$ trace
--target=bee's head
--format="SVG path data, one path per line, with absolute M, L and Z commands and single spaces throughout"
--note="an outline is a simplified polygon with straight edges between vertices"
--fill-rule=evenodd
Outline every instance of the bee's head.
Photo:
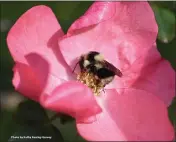
M 91 62 L 102 62 L 104 59 L 102 55 L 98 52 L 94 51 L 92 51 L 88 53 L 87 56 L 87 60 L 89 60 Z
M 86 68 L 87 68 L 91 65 L 93 65 L 97 62 L 102 62 L 104 59 L 102 55 L 98 52 L 94 51 L 91 51 L 81 57 L 81 61 L 80 59 L 81 64 L 83 64 L 83 67 Z

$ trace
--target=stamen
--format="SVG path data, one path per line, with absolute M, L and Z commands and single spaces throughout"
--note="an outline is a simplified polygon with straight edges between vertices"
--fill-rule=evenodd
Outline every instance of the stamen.
M 87 85 L 90 89 L 91 87 L 91 89 L 96 96 L 100 95 L 101 91 L 103 88 L 104 87 L 101 82 L 97 79 L 95 77 L 92 73 L 88 72 L 80 72 L 77 76 L 77 80 L 78 80 L 83 83 Z

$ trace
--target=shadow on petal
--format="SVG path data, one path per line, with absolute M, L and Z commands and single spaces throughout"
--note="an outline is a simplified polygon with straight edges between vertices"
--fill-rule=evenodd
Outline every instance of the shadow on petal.
M 75 36 L 79 34 L 85 33 L 91 30 L 97 26 L 99 24 L 93 24 L 95 25 L 90 25 L 86 27 L 82 27 L 81 29 L 73 29 L 70 31 L 69 32 L 68 34 L 67 32 L 67 37 L 74 36 Z
M 47 109 L 53 110 L 53 111 L 65 113 L 72 116 L 72 117 L 76 118 L 77 121 L 81 123 L 82 122 L 86 123 L 84 122 L 90 123 L 91 120 L 96 120 L 91 117 L 101 112 L 101 109 L 97 103 L 94 96 L 89 88 L 81 83 L 76 81 L 68 81 L 70 82 L 66 82 L 55 88 L 55 89 L 52 94 L 48 95 L 44 94 L 40 97 L 40 101 L 41 105 L 45 107 Z
M 29 64 L 30 65 L 23 64 L 25 63 L 16 62 L 16 64 L 14 67 L 13 72 L 14 70 L 13 84 L 15 87 L 15 89 L 27 97 L 36 101 L 38 101 L 40 94 L 44 91 L 47 84 L 48 77 L 49 73 L 49 65 L 45 59 L 44 59 L 39 55 L 35 53 L 28 54 L 30 55 L 25 56 Z
M 56 57 L 58 62 L 64 67 L 67 74 L 68 80 L 73 80 L 73 74 L 71 73 L 71 69 L 68 65 L 64 59 L 63 55 L 62 54 L 58 45 L 58 41 L 61 37 L 62 39 L 63 33 L 63 32 L 61 29 L 59 30 L 53 34 L 53 36 L 49 39 L 47 43 L 47 47 L 52 49 L 53 52 Z
M 47 61 L 38 54 L 36 53 L 31 53 L 25 56 L 25 57 L 30 67 L 31 67 L 35 74 L 38 79 L 39 79 L 41 87 L 44 89 L 45 88 L 47 84 L 48 78 L 50 71 L 50 66 Z
M 33 100 L 38 101 L 40 93 L 42 92 L 42 88 L 40 84 L 40 82 L 37 78 L 36 74 L 33 71 L 28 65 L 21 63 L 17 62 L 14 67 L 13 69 L 14 73 L 13 79 L 12 81 L 15 88 L 15 90 L 19 91 L 20 93 L 29 98 Z

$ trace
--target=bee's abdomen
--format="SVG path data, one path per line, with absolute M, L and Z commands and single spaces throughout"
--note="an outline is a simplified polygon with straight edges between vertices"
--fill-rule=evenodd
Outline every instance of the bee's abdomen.
M 101 79 L 102 79 L 115 76 L 115 73 L 112 71 L 106 68 L 101 68 L 97 70 L 97 76 Z

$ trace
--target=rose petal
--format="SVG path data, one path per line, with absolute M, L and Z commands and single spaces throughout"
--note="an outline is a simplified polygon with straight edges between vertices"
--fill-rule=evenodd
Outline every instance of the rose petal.
M 57 112 L 61 112 L 66 113 L 70 115 L 75 118 L 78 122 L 82 121 L 87 122 L 89 121 L 89 117 L 93 116 L 98 113 L 101 112 L 101 109 L 97 103 L 93 94 L 92 95 L 92 91 L 87 87 L 81 83 L 76 81 L 70 81 L 62 84 L 55 89 L 51 95 L 42 95 L 40 99 L 40 103 L 46 108 Z
M 130 86 L 134 88 L 146 90 L 147 92 L 151 92 L 153 94 L 157 95 L 160 99 L 164 101 L 167 106 L 169 106 L 172 101 L 172 100 L 175 95 L 175 72 L 172 68 L 169 62 L 163 59 L 158 62 L 154 64 L 152 64 L 146 68 L 143 69 L 138 77 L 135 81 L 131 80 L 128 82 L 126 82 L 126 86 Z
M 151 49 L 148 55 L 139 59 L 140 60 L 135 61 L 129 69 L 123 72 L 123 77 L 120 78 L 116 77 L 112 83 L 108 86 L 105 87 L 108 89 L 116 88 L 119 93 L 120 93 L 122 89 L 123 92 L 123 89 L 133 87 L 131 88 L 136 88 L 141 89 L 156 95 L 161 99 L 169 106 L 172 100 L 175 95 L 175 72 L 172 68 L 168 61 L 165 60 L 161 58 L 161 56 L 156 47 L 156 45 L 154 45 Z
M 137 59 L 141 56 L 145 56 L 155 42 L 158 30 L 154 14 L 151 8 L 147 2 L 95 2 L 84 15 L 74 22 L 68 31 L 68 34 L 59 41 L 59 44 L 61 48 L 61 51 L 67 63 L 73 68 L 77 60 L 80 55 L 92 50 L 98 51 L 104 55 L 105 59 L 116 66 L 122 70 L 127 68 Z
M 146 70 L 152 66 L 157 63 L 161 60 L 161 56 L 156 46 L 156 42 L 149 51 L 148 54 L 146 54 L 137 59 L 130 67 L 125 70 L 122 71 L 123 76 L 120 78 L 117 76 L 115 76 L 114 80 L 104 88 L 108 89 L 112 89 L 115 88 L 119 90 L 120 89 L 129 88 L 131 84 L 140 78 L 140 79 L 144 79 L 145 76 L 141 76 L 141 72 L 145 71 Z
M 97 97 L 99 104 L 103 110 L 102 114 L 97 115 L 97 121 L 90 124 L 77 123 L 77 127 L 79 132 L 86 140 L 95 141 L 152 141 L 158 141 L 156 140 L 163 141 L 169 141 L 173 140 L 174 136 L 174 131 L 172 126 L 168 118 L 167 109 L 166 105 L 155 96 L 147 92 L 139 90 L 129 89 L 122 95 L 117 94 L 114 90 L 110 90 L 100 97 Z
M 7 43 L 11 54 L 15 62 L 19 62 L 30 66 L 32 70 L 36 70 L 36 66 L 39 66 L 37 67 L 38 69 L 37 76 L 40 76 L 39 81 L 40 80 L 42 82 L 41 78 L 45 78 L 46 77 L 41 77 L 42 73 L 45 69 L 46 68 L 39 68 L 44 65 L 38 65 L 41 63 L 36 60 L 36 61 L 33 60 L 37 58 L 27 58 L 32 54 L 39 56 L 45 60 L 46 60 L 49 65 L 48 76 L 48 80 L 50 80 L 50 84 L 54 84 L 58 85 L 60 81 L 55 81 L 61 79 L 68 80 L 69 78 L 68 71 L 71 71 L 70 70 L 66 64 L 61 54 L 58 46 L 57 43 L 58 38 L 62 36 L 63 32 L 55 16 L 50 8 L 46 6 L 41 5 L 39 6 L 34 6 L 34 7 L 30 9 L 21 16 L 13 26 L 8 34 L 7 39 Z M 50 89 L 46 89 L 47 94 L 48 93 L 52 92 L 51 87 L 46 86 Z M 52 80 L 54 81 L 56 82 L 52 82 Z
M 39 80 L 38 79 L 36 75 L 30 67 L 24 64 L 20 63 L 16 63 L 16 64 L 13 69 L 14 73 L 13 81 L 12 81 L 14 86 L 16 90 L 23 94 L 27 97 L 36 101 L 38 101 L 39 97 L 39 96 L 42 91 L 43 86 L 41 85 Z
M 133 65 L 126 71 L 122 72 L 124 77 L 120 78 L 116 77 L 112 83 L 108 86 L 105 87 L 108 88 L 116 88 L 119 93 L 123 92 L 123 89 L 132 87 L 133 88 L 141 89 L 156 95 L 162 100 L 169 106 L 172 101 L 172 100 L 175 95 L 175 72 L 172 68 L 168 61 L 165 60 L 161 58 L 160 54 L 156 50 L 158 49 L 156 48 L 151 48 L 153 49 L 149 52 L 148 56 L 133 63 Z M 144 62 L 140 60 L 144 60 L 146 62 Z

